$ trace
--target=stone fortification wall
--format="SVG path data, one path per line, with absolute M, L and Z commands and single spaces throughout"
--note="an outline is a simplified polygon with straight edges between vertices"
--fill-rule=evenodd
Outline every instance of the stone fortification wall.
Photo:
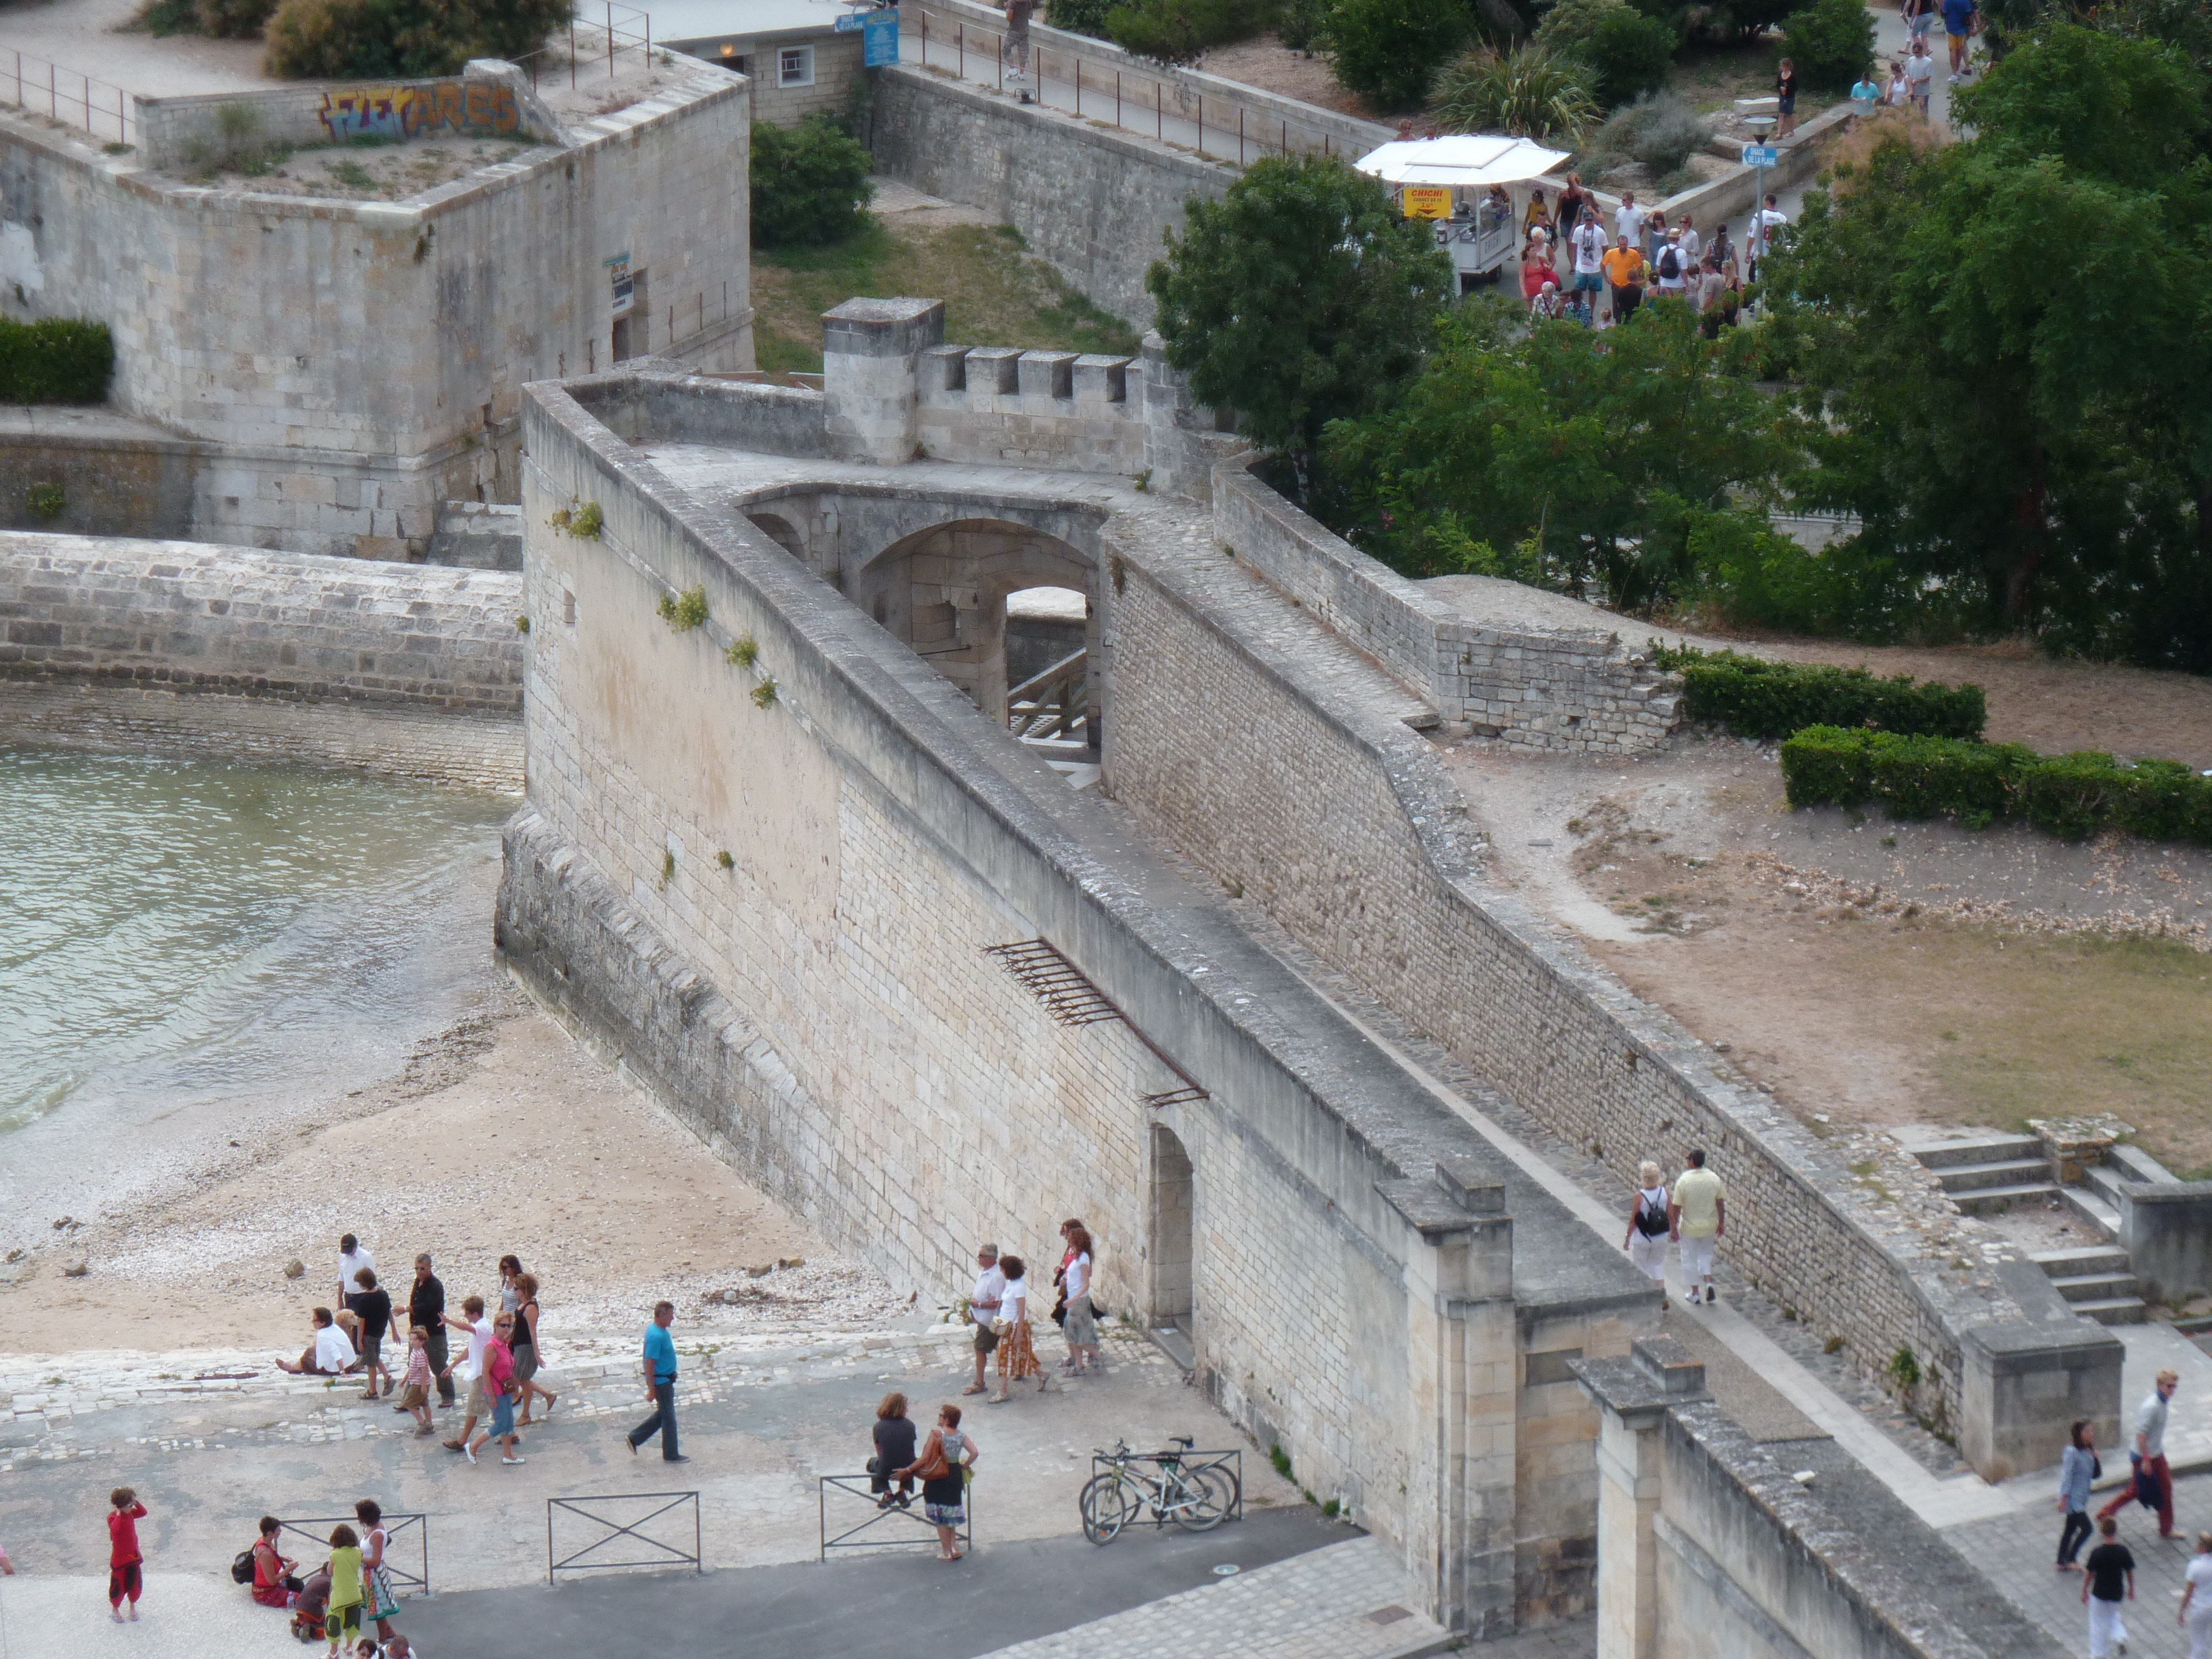
M 560 143 L 565 137 L 561 125 L 534 94 L 524 70 L 496 59 L 468 64 L 463 76 L 428 79 L 288 85 L 270 89 L 136 100 L 138 156 L 148 167 L 168 171 L 222 156 L 231 144 L 248 141 L 298 147 L 362 138 L 427 142 L 490 138 L 510 143 Z
M 0 677 L 13 680 L 82 680 L 311 700 L 336 700 L 513 715 L 521 709 L 524 659 L 520 579 L 508 574 L 256 552 L 197 544 L 0 533 Z
M 1209 1386 L 1265 1443 L 1281 1443 L 1309 1483 L 1397 1542 L 1448 1617 L 1494 1632 L 1514 1616 L 1516 1559 L 1571 1607 L 1595 1498 L 1568 1480 L 1525 1513 L 1518 1494 L 1520 1347 L 1617 1353 L 1656 1310 L 1620 1261 L 1241 936 L 1212 898 L 1161 869 L 1097 799 L 1077 793 L 978 715 L 954 688 L 739 518 L 676 487 L 557 387 L 532 391 L 524 521 L 530 637 L 530 811 L 511 833 L 498 923 L 505 960 L 718 1147 L 839 1243 L 933 1295 L 963 1287 L 974 1242 L 987 1236 L 1047 1261 L 1055 1221 L 1079 1212 L 1100 1237 L 1100 1295 L 1109 1310 L 1190 1317 Z M 1048 939 L 1132 1021 L 1060 1026 L 986 947 Z M 544 528 L 551 509 L 575 499 L 601 503 L 601 534 L 580 540 Z M 699 586 L 709 622 L 676 635 L 654 615 L 664 594 Z M 1187 1204 L 1193 1246 L 1181 1259 L 1163 1214 Z M 596 387 L 594 403 L 633 418 L 641 400 Z M 763 387 L 725 387 L 732 407 L 769 406 Z M 725 655 L 739 638 L 758 649 L 750 670 Z
M 1990 1479 L 2049 1463 L 2072 1416 L 2116 1425 L 2120 1344 L 2072 1315 L 2031 1263 L 2007 1263 L 1962 1276 L 1885 1229 L 1837 1159 L 1768 1100 L 1719 1077 L 1698 1040 L 1633 996 L 1513 898 L 1484 886 L 1460 799 L 1431 749 L 1390 710 L 1372 710 L 1245 622 L 1201 561 L 1175 565 L 1131 559 L 1122 590 L 1107 599 L 1111 678 L 1105 726 L 1106 782 L 1113 795 L 1213 876 L 1261 902 L 1295 938 L 1428 1033 L 1562 1139 L 1597 1150 L 1626 1182 L 1646 1156 L 1676 1169 L 1688 1147 L 1704 1146 L 1730 1188 L 1728 1251 L 1742 1272 L 1819 1329 L 1842 1334 L 1860 1366 L 1878 1375 L 1901 1345 L 1912 1349 L 1968 1459 Z
M 82 315 L 108 324 L 116 337 L 115 408 L 221 448 L 196 459 L 193 535 L 208 539 L 394 558 L 419 552 L 445 500 L 516 498 L 515 419 L 524 382 L 605 366 L 611 352 L 610 258 L 647 272 L 645 309 L 628 320 L 629 347 L 714 368 L 750 367 L 746 88 L 743 80 L 699 64 L 667 91 L 579 127 L 568 148 L 545 147 L 402 202 L 344 202 L 190 185 L 15 117 L 0 116 L 0 222 L 14 279 L 0 305 L 9 316 Z
M 1219 199 L 1236 176 L 1235 170 L 1185 155 L 1129 133 L 1085 125 L 922 70 L 903 66 L 884 69 L 875 79 L 871 143 L 878 171 L 935 196 L 971 205 L 1020 230 L 1032 250 L 1050 261 L 1093 301 L 1138 327 L 1148 326 L 1155 309 L 1142 284 L 1146 270 L 1161 253 L 1162 231 L 1182 228 L 1186 197 Z
M 1670 1338 L 1639 1339 L 1630 1358 L 1578 1363 L 1572 1367 L 1601 1411 L 1601 1558 L 1595 1659 L 2057 1659 L 2066 1650 L 2008 1601 L 1937 1533 L 1831 1442 L 1792 1442 L 1784 1463 L 1717 1407 L 1704 1389 L 1703 1368 Z
M 1273 586 L 1306 606 L 1429 701 L 1443 718 L 1467 721 L 1480 735 L 1499 738 L 1512 748 L 1593 753 L 1625 753 L 1656 747 L 1679 722 L 1680 681 L 1659 672 L 1609 629 L 1555 629 L 1489 622 L 1443 601 L 1345 542 L 1255 479 L 1237 462 L 1224 465 L 1216 474 L 1214 501 L 1218 537 Z
M 0 528 L 99 536 L 188 538 L 194 520 L 196 484 L 207 447 L 101 411 L 40 407 L 0 410 Z M 52 504 L 52 490 L 62 492 L 58 509 L 45 512 L 32 507 L 34 498 Z

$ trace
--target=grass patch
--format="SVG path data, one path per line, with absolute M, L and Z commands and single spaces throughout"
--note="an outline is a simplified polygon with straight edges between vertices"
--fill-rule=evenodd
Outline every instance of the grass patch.
M 958 344 L 1135 355 L 1140 343 L 1135 331 L 1072 289 L 1049 264 L 1029 253 L 1014 228 L 967 225 L 902 228 L 871 216 L 854 234 L 825 247 L 756 250 L 753 278 L 757 362 L 768 372 L 820 372 L 821 314 L 848 298 L 921 295 L 946 301 L 946 340 Z
M 2212 1162 L 2212 1123 L 2202 1104 L 2212 1092 L 2212 960 L 2178 942 L 2142 939 L 2003 938 L 1972 931 L 1919 933 L 1914 969 L 1929 974 L 1921 1000 L 1930 1030 L 1926 1048 L 1940 1088 L 1962 1122 L 1992 1124 L 2110 1109 L 2137 1129 L 2136 1139 L 2171 1167 L 2195 1170 Z

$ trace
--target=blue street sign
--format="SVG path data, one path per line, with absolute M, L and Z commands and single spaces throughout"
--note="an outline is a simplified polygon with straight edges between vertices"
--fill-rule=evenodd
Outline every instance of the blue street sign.
M 863 25 L 864 44 L 864 67 L 870 68 L 894 65 L 899 63 L 899 14 L 896 6 L 866 14 Z
M 1745 145 L 1741 152 L 1741 164 L 1747 167 L 1759 168 L 1773 168 L 1778 164 L 1779 152 L 1778 148 L 1770 146 Z
M 855 12 L 841 15 L 834 20 L 834 27 L 836 33 L 859 32 L 862 30 L 866 14 Z

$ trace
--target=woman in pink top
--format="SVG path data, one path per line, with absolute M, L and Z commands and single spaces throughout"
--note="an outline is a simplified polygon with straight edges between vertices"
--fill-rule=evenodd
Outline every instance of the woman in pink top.
M 477 1452 L 490 1439 L 497 1438 L 501 1443 L 503 1465 L 521 1465 L 526 1460 L 518 1455 L 514 1421 L 515 1383 L 514 1358 L 511 1346 L 514 1321 L 513 1314 L 502 1313 L 494 1322 L 494 1335 L 484 1349 L 483 1379 L 487 1399 L 493 1403 L 489 1425 L 465 1450 L 471 1463 L 477 1462 Z

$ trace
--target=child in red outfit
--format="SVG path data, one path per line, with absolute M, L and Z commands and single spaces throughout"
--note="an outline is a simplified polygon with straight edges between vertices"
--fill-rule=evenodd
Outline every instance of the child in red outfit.
M 109 1595 L 112 1618 L 117 1622 L 125 1622 L 120 1606 L 126 1597 L 131 1603 L 130 1620 L 137 1620 L 137 1604 L 143 1588 L 143 1556 L 136 1530 L 136 1521 L 149 1514 L 145 1507 L 136 1500 L 134 1490 L 127 1486 L 116 1488 L 111 1494 L 112 1512 L 106 1518 L 111 1537 L 111 1565 Z

